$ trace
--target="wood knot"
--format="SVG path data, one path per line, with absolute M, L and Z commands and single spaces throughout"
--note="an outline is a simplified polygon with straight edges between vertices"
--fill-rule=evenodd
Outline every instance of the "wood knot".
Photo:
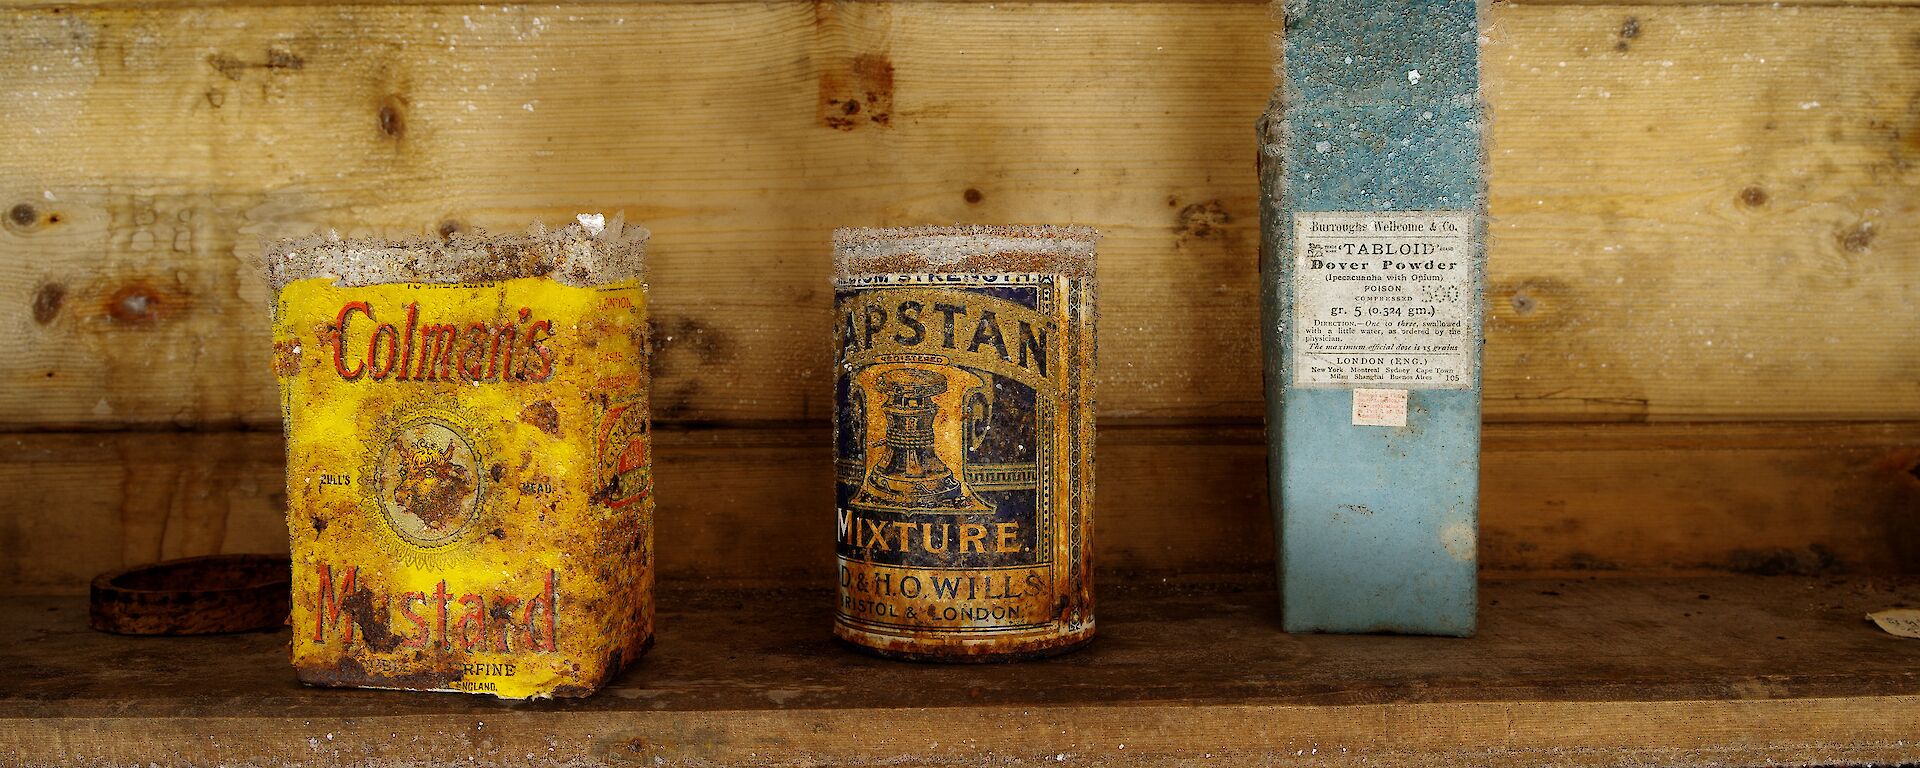
M 4 217 L 4 222 L 7 228 L 23 233 L 35 230 L 43 226 L 61 223 L 62 217 L 59 212 L 44 213 L 33 204 L 22 202 L 7 210 Z
M 1498 295 L 1506 295 L 1510 313 L 1500 313 L 1489 319 L 1489 323 L 1498 321 L 1524 323 L 1535 326 L 1564 327 L 1572 321 L 1561 310 L 1561 305 L 1570 301 L 1576 296 L 1571 286 L 1557 279 L 1546 277 L 1534 277 L 1492 289 Z
M 403 137 L 407 129 L 404 110 L 405 100 L 397 95 L 390 95 L 384 100 L 377 113 L 378 126 L 382 134 L 390 138 L 399 139 Z
M 1759 207 L 1765 205 L 1768 201 L 1769 197 L 1766 191 L 1758 186 L 1749 186 L 1739 192 L 1738 199 L 1740 203 L 1748 207 Z
M 1870 250 L 1872 244 L 1877 235 L 1873 221 L 1863 221 L 1839 233 L 1837 237 L 1842 248 L 1851 253 L 1865 253 Z
M 49 283 L 41 286 L 35 291 L 32 301 L 32 316 L 35 322 L 40 325 L 45 325 L 51 322 L 57 315 L 64 301 L 66 290 L 65 286 L 55 283 Z
M 464 223 L 456 219 L 445 219 L 438 225 L 436 230 L 442 239 L 451 239 L 456 235 L 466 231 L 467 227 Z
M 970 204 L 979 204 L 984 198 L 983 193 L 976 188 L 967 188 L 963 193 L 963 199 Z

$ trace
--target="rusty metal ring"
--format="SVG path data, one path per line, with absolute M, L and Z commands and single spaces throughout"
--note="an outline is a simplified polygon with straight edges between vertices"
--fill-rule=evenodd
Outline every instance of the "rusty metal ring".
M 290 606 L 291 576 L 290 561 L 286 555 L 232 554 L 175 559 L 101 574 L 91 582 L 90 625 L 99 631 L 132 635 L 192 635 L 237 632 L 276 628 L 285 623 Z

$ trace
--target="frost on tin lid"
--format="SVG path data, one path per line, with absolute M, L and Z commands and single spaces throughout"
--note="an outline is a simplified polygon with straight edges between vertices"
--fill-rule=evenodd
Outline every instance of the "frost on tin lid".
M 393 240 L 342 238 L 336 233 L 267 243 L 263 257 L 267 281 L 276 292 L 293 281 L 330 276 L 342 287 L 398 283 L 467 283 L 544 276 L 564 284 L 582 287 L 645 278 L 645 247 L 650 232 L 636 225 L 627 225 L 621 213 L 608 220 L 598 215 L 582 215 L 577 223 L 551 230 L 536 222 L 523 234 L 491 234 L 477 229 L 458 233 L 447 239 L 421 237 Z
M 943 227 L 871 228 L 844 228 L 834 231 L 835 274 L 842 277 L 860 274 L 927 272 L 970 273 L 1041 273 L 1093 276 L 1095 263 L 1095 246 L 1100 234 L 1091 227 L 1050 225 L 1020 226 L 957 225 Z

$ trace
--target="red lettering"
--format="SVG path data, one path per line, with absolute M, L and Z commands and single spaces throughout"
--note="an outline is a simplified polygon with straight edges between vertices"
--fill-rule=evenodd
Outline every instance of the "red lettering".
M 408 380 L 414 346 L 414 338 L 417 327 L 418 303 L 408 303 L 407 308 L 407 314 L 405 334 L 401 344 L 402 354 L 399 363 L 400 372 L 396 379 L 402 381 Z
M 412 604 L 417 601 L 425 604 L 427 599 L 424 592 L 415 591 L 405 593 L 400 596 L 401 602 L 400 612 L 404 618 L 410 621 L 416 627 L 416 636 L 403 641 L 402 645 L 408 647 L 423 648 L 428 645 L 429 630 L 425 620 L 413 611 Z
M 356 311 L 370 321 L 378 322 L 369 302 L 357 301 L 344 304 L 335 319 L 334 362 L 337 374 L 351 382 L 367 376 L 373 380 L 420 381 L 465 380 L 491 382 L 511 380 L 549 381 L 554 374 L 556 352 L 544 343 L 555 336 L 551 320 L 530 321 L 533 311 L 524 307 L 518 309 L 520 323 L 421 324 L 421 308 L 417 302 L 406 303 L 404 323 L 379 323 L 368 340 L 365 355 L 349 363 L 346 350 L 351 341 L 351 318 Z
M 425 326 L 421 329 L 420 364 L 417 379 L 427 381 L 452 379 L 459 336 L 458 328 L 450 324 Z
M 510 651 L 510 635 L 517 634 L 523 634 L 511 619 L 513 611 L 521 602 L 518 598 L 510 596 L 503 596 L 496 599 L 497 615 L 506 618 L 498 632 L 498 644 L 495 650 L 506 652 Z
M 324 644 L 327 629 L 330 625 L 338 627 L 343 613 L 342 604 L 346 596 L 354 591 L 357 579 L 357 567 L 349 568 L 337 591 L 330 566 L 326 564 L 319 564 L 317 576 L 320 582 L 316 596 L 316 622 L 313 641 Z M 353 642 L 355 627 L 352 614 L 347 612 L 342 642 L 349 645 Z
M 486 643 L 486 616 L 485 601 L 479 595 L 467 594 L 458 599 L 460 604 L 469 608 L 468 612 L 459 620 L 456 631 L 460 647 L 464 649 L 471 649 L 477 646 L 485 647 Z
M 351 371 L 346 368 L 344 354 L 348 337 L 348 320 L 353 311 L 358 310 L 372 319 L 372 315 L 369 305 L 365 302 L 348 302 L 342 308 L 337 316 L 334 326 L 336 335 L 334 357 L 337 373 L 348 381 L 355 381 L 365 373 L 365 362 Z
M 398 341 L 398 333 L 392 324 L 380 324 L 370 340 L 366 363 L 369 367 L 378 364 L 380 342 L 383 334 L 386 338 L 387 358 L 384 366 L 371 371 L 372 379 L 381 381 L 392 372 L 399 358 Z
M 557 651 L 556 613 L 557 609 L 557 593 L 555 573 L 550 570 L 546 578 L 544 593 L 529 600 L 522 622 L 532 640 L 529 647 L 533 650 Z M 544 609 L 546 636 L 543 643 L 535 619 L 536 609 Z
M 550 652 L 558 650 L 558 600 L 557 573 L 549 569 L 540 592 L 528 597 L 497 595 L 491 601 L 479 594 L 451 592 L 447 580 L 437 582 L 432 592 L 413 591 L 381 595 L 362 608 L 388 614 L 396 612 L 403 620 L 392 627 L 401 647 L 423 649 L 435 645 L 448 649 L 508 652 L 519 649 Z M 313 593 L 314 610 L 313 643 L 325 644 L 331 635 L 349 646 L 355 642 L 359 621 L 366 619 L 348 601 L 352 595 L 366 596 L 366 587 L 358 582 L 358 567 L 343 568 L 343 578 L 337 580 L 330 565 L 316 565 L 318 584 Z M 432 616 L 418 609 L 428 605 Z
M 496 381 L 510 375 L 513 358 L 513 351 L 518 334 L 518 327 L 513 324 L 503 324 L 496 327 L 493 332 L 492 343 L 488 353 L 486 380 Z
M 443 647 L 451 648 L 451 643 L 447 633 L 449 600 L 451 596 L 447 590 L 447 584 L 445 580 L 441 580 L 436 585 L 433 597 L 437 606 L 436 638 Z
M 546 320 L 532 322 L 528 327 L 527 341 L 529 348 L 540 358 L 540 365 L 539 372 L 529 377 L 532 381 L 545 382 L 553 376 L 553 356 L 551 351 L 539 342 L 552 337 L 551 322 Z M 542 338 L 536 338 L 536 333 L 545 331 L 547 335 Z
M 484 380 L 487 364 L 487 343 L 490 332 L 487 324 L 475 322 L 469 325 L 467 333 L 468 343 L 459 356 L 459 370 L 470 380 Z

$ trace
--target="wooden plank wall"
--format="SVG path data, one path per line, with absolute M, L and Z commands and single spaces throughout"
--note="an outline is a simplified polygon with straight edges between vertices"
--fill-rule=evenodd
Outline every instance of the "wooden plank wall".
M 281 547 L 277 401 L 266 363 L 266 291 L 253 266 L 261 238 L 309 233 L 400 234 L 564 220 L 577 210 L 621 210 L 654 230 L 662 566 L 666 576 L 734 581 L 804 578 L 826 572 L 825 488 L 829 369 L 828 235 L 833 226 L 966 221 L 1072 221 L 1102 228 L 1101 560 L 1110 573 L 1149 578 L 1258 577 L 1268 569 L 1261 455 L 1253 123 L 1272 85 L 1266 5 L 1168 2 L 593 3 L 560 5 L 0 3 L 0 479 L 0 591 L 71 591 L 92 572 L 163 555 Z M 1483 55 L 1492 120 L 1493 235 L 1486 379 L 1485 561 L 1492 570 L 1904 570 L 1920 539 L 1920 249 L 1920 13 L 1902 2 L 1827 5 L 1660 2 L 1636 5 L 1532 3 L 1491 5 Z

